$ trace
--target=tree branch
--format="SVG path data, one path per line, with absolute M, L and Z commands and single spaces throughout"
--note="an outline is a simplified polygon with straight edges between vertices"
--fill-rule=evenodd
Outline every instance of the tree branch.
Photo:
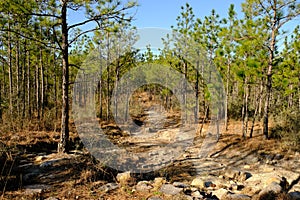
M 15 34 L 23 38 L 31 40 L 39 43 L 44 45 L 45 47 L 55 49 L 59 50 L 58 49 L 52 46 L 49 46 L 49 43 L 47 43 L 43 41 L 33 38 L 35 37 L 30 37 L 23 34 L 19 32 L 9 29 L 1 29 L 0 31 L 6 32 L 10 32 Z

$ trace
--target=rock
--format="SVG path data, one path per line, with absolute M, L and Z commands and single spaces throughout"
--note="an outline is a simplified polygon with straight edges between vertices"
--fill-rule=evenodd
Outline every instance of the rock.
M 273 159 L 276 160 L 280 160 L 284 158 L 284 156 L 280 154 L 276 154 Z
M 170 184 L 165 184 L 160 188 L 160 192 L 161 192 L 168 195 L 175 195 L 181 192 L 182 191 L 184 190 L 181 188 L 176 187 Z
M 233 194 L 229 193 L 225 195 L 227 197 L 225 197 L 226 199 L 235 200 L 251 200 L 251 197 L 247 195 L 243 194 Z
M 153 184 L 152 183 L 153 187 L 154 190 L 158 190 L 166 181 L 164 178 L 158 177 L 154 179 L 154 183 Z
M 188 185 L 181 182 L 175 182 L 174 181 L 173 186 L 180 188 L 187 188 L 188 186 Z
M 251 169 L 251 166 L 249 165 L 244 165 L 244 167 L 242 168 L 247 169 Z
M 228 190 L 224 189 L 225 188 L 220 188 L 220 189 L 213 191 L 212 190 L 212 195 L 217 197 L 219 199 L 223 199 L 223 197 L 224 197 L 229 193 Z
M 247 172 L 245 172 L 235 169 L 229 169 L 225 172 L 224 176 L 228 179 L 231 180 L 235 180 L 244 181 L 251 177 L 252 176 L 251 173 Z
M 300 192 L 296 191 L 294 192 L 292 192 L 288 193 L 289 198 L 292 200 L 300 200 Z
M 231 169 L 227 169 L 224 175 L 226 178 L 230 179 L 234 179 L 238 177 L 240 173 L 240 171 L 239 170 Z
M 119 186 L 119 185 L 115 183 L 108 183 L 104 185 L 99 188 L 99 190 L 103 191 L 104 192 L 108 192 L 112 190 L 114 190 L 120 187 Z
M 193 197 L 188 195 L 184 195 L 184 198 L 182 199 L 187 200 L 194 200 L 194 198 Z
M 138 182 L 136 186 L 136 190 L 140 192 L 148 192 L 154 187 L 150 185 L 151 184 L 146 181 L 141 181 L 139 182 Z
M 238 177 L 239 182 L 240 181 L 244 181 L 251 177 L 253 175 L 251 173 L 247 172 L 240 172 L 239 176 Z
M 202 200 L 203 197 L 199 191 L 196 191 L 192 193 L 191 196 L 195 198 L 201 198 Z
M 193 186 L 200 187 L 200 188 L 204 187 L 204 182 L 201 178 L 197 177 L 198 178 L 193 179 L 192 183 L 191 181 L 191 186 Z
M 150 197 L 146 200 L 164 200 L 162 198 L 154 196 L 155 197 Z
M 258 195 L 260 199 L 275 199 L 276 195 L 277 195 L 282 192 L 282 188 L 279 183 L 274 182 L 272 183 L 259 192 L 259 195 Z
M 195 186 L 201 188 L 216 187 L 216 185 L 210 180 L 205 181 L 201 178 L 197 177 L 199 178 L 196 178 L 192 181 L 191 186 Z
M 24 193 L 28 195 L 41 194 L 44 190 L 49 188 L 49 186 L 48 185 L 40 184 L 37 184 L 33 185 L 28 185 L 24 187 L 25 189 Z
M 242 185 L 238 184 L 234 183 L 236 184 L 232 184 L 230 187 L 233 189 L 231 190 L 241 190 L 245 187 Z
M 36 156 L 35 161 L 36 162 L 40 162 L 46 159 L 48 157 L 44 156 Z
M 117 181 L 123 186 L 129 184 L 132 180 L 132 178 L 130 172 L 124 172 L 122 173 L 118 173 L 116 177 Z

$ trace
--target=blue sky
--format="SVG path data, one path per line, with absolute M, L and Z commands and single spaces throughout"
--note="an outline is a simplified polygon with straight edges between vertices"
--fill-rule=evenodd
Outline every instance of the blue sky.
M 235 10 L 238 14 L 238 18 L 242 18 L 243 14 L 241 11 L 241 4 L 246 0 L 212 0 L 208 1 L 202 0 L 138 0 L 139 6 L 134 10 L 130 13 L 135 13 L 134 20 L 132 24 L 138 28 L 155 28 L 170 29 L 171 25 L 176 25 L 176 17 L 180 15 L 181 7 L 187 3 L 189 3 L 193 9 L 195 16 L 202 19 L 206 16 L 210 15 L 212 9 L 215 9 L 216 13 L 220 15 L 220 18 L 226 18 L 228 10 L 230 4 L 235 4 Z M 73 12 L 69 9 L 69 25 L 82 21 L 84 17 L 84 12 Z M 300 17 L 287 25 L 283 28 L 289 32 L 292 32 L 296 25 L 300 24 Z M 93 27 L 90 25 L 81 27 L 82 30 L 90 29 Z
M 180 14 L 181 8 L 187 2 L 192 6 L 195 16 L 201 18 L 210 15 L 212 9 L 215 9 L 218 14 L 222 17 L 227 17 L 228 7 L 229 9 L 230 4 L 234 4 L 237 12 L 240 17 L 242 16 L 241 11 L 241 4 L 244 0 L 212 0 L 208 1 L 202 0 L 186 0 L 188 1 L 180 0 L 139 0 L 139 6 L 137 10 L 133 24 L 134 25 L 139 28 L 151 27 L 164 28 L 169 29 L 171 25 L 176 25 L 176 17 Z

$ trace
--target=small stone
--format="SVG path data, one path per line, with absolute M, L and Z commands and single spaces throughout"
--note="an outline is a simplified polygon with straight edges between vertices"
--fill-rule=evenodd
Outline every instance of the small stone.
M 164 200 L 162 198 L 154 196 L 155 197 L 150 197 L 146 200 Z
M 242 185 L 237 184 L 233 184 L 232 186 L 231 184 L 231 188 L 234 190 L 240 190 L 244 188 L 244 186 Z
M 240 172 L 240 174 L 238 180 L 240 181 L 244 181 L 251 177 L 252 176 L 251 173 L 247 172 Z
M 140 192 L 148 192 L 154 187 L 152 186 L 147 182 L 143 181 L 139 181 L 141 182 L 138 182 L 136 186 L 136 190 Z
M 276 154 L 274 157 L 274 160 L 281 160 L 284 156 L 280 154 Z
M 34 185 L 27 185 L 25 188 L 25 194 L 29 195 L 40 194 L 44 191 L 44 190 L 49 188 L 49 186 L 41 184 L 36 184 Z
M 203 197 L 199 191 L 196 191 L 192 193 L 191 196 L 197 198 L 203 198 Z
M 154 190 L 157 190 L 158 189 L 166 182 L 164 178 L 158 177 L 154 179 L 154 183 L 152 184 L 154 188 Z
M 125 172 L 123 173 L 118 173 L 116 177 L 117 181 L 123 186 L 129 184 L 127 183 L 131 182 L 132 178 L 130 174 L 130 172 Z
M 108 192 L 115 189 L 119 188 L 119 185 L 115 183 L 108 183 L 104 185 L 99 188 L 99 190 L 103 191 L 104 192 Z
M 226 197 L 226 199 L 235 200 L 251 200 L 251 197 L 247 195 L 243 194 L 227 194 Z
M 232 169 L 228 169 L 225 173 L 224 176 L 229 179 L 234 179 L 239 176 L 240 172 L 240 171 Z
M 244 165 L 244 169 L 250 169 L 251 168 L 250 165 Z
M 181 182 L 175 182 L 174 181 L 173 186 L 180 188 L 187 188 L 188 186 L 188 185 Z
M 35 162 L 40 162 L 46 159 L 46 157 L 44 156 L 38 156 L 35 158 Z
M 39 188 L 33 189 L 28 188 L 30 189 L 25 189 L 25 194 L 30 195 L 37 194 L 41 194 L 43 191 L 44 190 Z
M 205 182 L 200 178 L 198 177 L 192 180 L 194 181 L 191 182 L 191 186 L 193 186 L 200 187 L 200 188 L 204 187 Z
M 223 198 L 227 193 L 228 195 L 228 191 L 226 189 L 222 188 L 219 189 L 214 191 L 212 191 L 212 195 L 216 196 L 218 199 L 223 199 Z
M 175 195 L 181 192 L 183 189 L 181 188 L 176 187 L 170 184 L 165 184 L 161 186 L 160 192 L 161 192 L 168 195 Z

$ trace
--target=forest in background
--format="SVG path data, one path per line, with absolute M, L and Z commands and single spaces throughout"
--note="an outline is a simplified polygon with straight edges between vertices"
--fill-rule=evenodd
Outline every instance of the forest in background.
M 190 49 L 203 51 L 208 61 L 216 66 L 223 79 L 225 95 L 224 110 L 225 127 L 230 118 L 243 122 L 241 137 L 252 137 L 255 121 L 263 122 L 263 132 L 266 138 L 275 137 L 281 139 L 288 146 L 298 148 L 300 143 L 299 127 L 300 109 L 300 29 L 299 25 L 291 32 L 286 33 L 284 26 L 293 20 L 299 20 L 300 10 L 300 2 L 293 0 L 247 0 L 242 4 L 243 18 L 238 17 L 232 4 L 228 9 L 228 16 L 223 19 L 213 10 L 210 15 L 200 19 L 196 17 L 191 6 L 187 4 L 183 5 L 177 19 L 177 24 L 171 27 L 172 34 L 163 40 L 164 48 L 158 53 L 152 53 L 150 45 L 145 52 L 133 48 L 137 35 L 136 28 L 131 25 L 138 2 L 126 2 L 110 0 L 96 1 L 89 0 L 81 1 L 39 1 L 5 0 L 0 3 L 1 14 L 0 21 L 1 26 L 0 49 L 0 108 L 1 134 L 26 130 L 61 131 L 58 151 L 68 151 L 69 125 L 71 111 L 72 91 L 77 73 L 90 52 L 100 49 L 107 67 L 99 82 L 97 90 L 97 114 L 101 120 L 111 120 L 113 116 L 109 109 L 113 88 L 122 75 L 131 69 L 145 63 L 159 64 L 169 66 L 183 74 L 195 88 L 195 99 L 200 103 L 194 117 L 200 121 L 210 119 L 210 95 L 201 73 L 183 57 Z M 149 90 L 161 98 L 162 104 L 169 109 L 176 107 L 176 101 L 170 90 L 156 85 L 149 85 L 141 90 Z M 78 13 L 85 10 L 87 18 L 75 24 L 69 24 L 67 14 L 71 10 Z M 94 28 L 87 30 L 79 30 L 84 24 L 94 24 Z

